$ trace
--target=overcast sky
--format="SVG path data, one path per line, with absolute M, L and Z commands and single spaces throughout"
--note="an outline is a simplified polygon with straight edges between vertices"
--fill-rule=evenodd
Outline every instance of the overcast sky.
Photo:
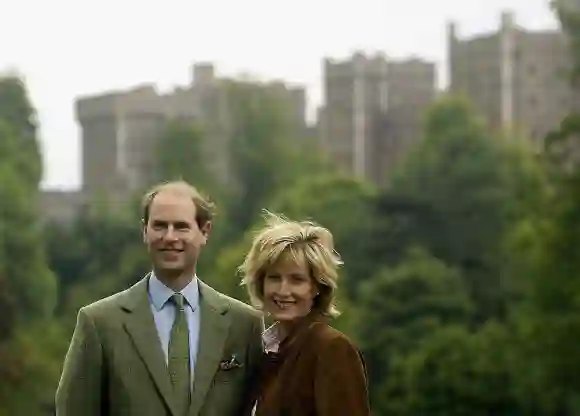
M 450 18 L 458 23 L 460 37 L 497 29 L 502 10 L 513 10 L 518 24 L 532 29 L 553 28 L 557 25 L 546 0 L 311 0 L 121 0 L 0 0 L 0 10 L 3 16 L 0 28 L 0 70 L 18 69 L 26 78 L 32 99 L 39 113 L 45 167 L 44 188 L 77 188 L 80 183 L 80 152 L 79 131 L 73 113 L 73 103 L 76 96 L 97 93 L 112 89 L 124 89 L 141 83 L 156 83 L 163 91 L 189 82 L 191 64 L 197 61 L 214 61 L 218 74 L 229 75 L 247 72 L 266 78 L 279 78 L 308 87 L 311 108 L 320 102 L 321 59 L 326 56 L 344 58 L 359 49 L 370 52 L 381 51 L 392 57 L 420 56 L 435 61 L 442 72 L 441 81 L 445 83 L 446 25 Z

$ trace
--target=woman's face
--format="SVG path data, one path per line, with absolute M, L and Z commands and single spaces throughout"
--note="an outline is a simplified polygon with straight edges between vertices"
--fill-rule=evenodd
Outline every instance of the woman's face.
M 311 311 L 315 298 L 318 293 L 316 285 L 310 273 L 305 261 L 298 261 L 291 258 L 287 259 L 283 259 L 276 264 L 265 274 L 263 283 L 264 303 L 264 310 L 270 314 L 272 318 L 278 321 L 288 323 L 301 317 L 305 316 Z

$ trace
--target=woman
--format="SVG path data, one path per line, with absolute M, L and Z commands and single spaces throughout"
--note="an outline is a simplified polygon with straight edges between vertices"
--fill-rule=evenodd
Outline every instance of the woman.
M 368 398 L 367 378 L 361 354 L 346 335 L 332 328 L 326 321 L 339 315 L 334 303 L 338 277 L 337 268 L 342 264 L 338 255 L 334 250 L 332 235 L 328 230 L 310 222 L 292 222 L 268 213 L 267 224 L 256 236 L 250 251 L 240 269 L 243 274 L 243 281 L 255 306 L 263 310 L 275 322 L 263 333 L 265 356 L 261 372 L 251 395 L 246 413 L 258 416 L 309 416 L 366 416 L 370 414 Z

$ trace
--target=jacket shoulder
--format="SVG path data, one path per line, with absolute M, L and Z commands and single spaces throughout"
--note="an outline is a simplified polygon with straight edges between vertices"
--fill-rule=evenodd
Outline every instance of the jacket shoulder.
M 358 347 L 354 343 L 347 335 L 326 323 L 319 323 L 313 326 L 313 331 L 312 341 L 322 348 L 340 348 L 353 349 L 358 351 Z
M 324 365 L 334 365 L 338 362 L 342 362 L 344 366 L 347 362 L 351 364 L 356 363 L 358 368 L 362 369 L 362 373 L 366 375 L 366 364 L 364 356 L 359 347 L 345 334 L 327 324 L 315 325 L 318 327 L 310 344 L 315 347 L 316 355 Z
M 118 292 L 106 297 L 81 307 L 79 313 L 83 313 L 90 317 L 90 318 L 97 319 L 105 317 L 118 310 L 123 303 L 132 288 L 130 288 L 125 290 Z
M 245 316 L 249 318 L 262 318 L 262 313 L 251 306 L 241 301 L 216 290 L 203 281 L 200 281 L 201 296 L 208 296 L 208 300 L 214 301 L 221 306 L 226 306 L 229 311 L 237 316 Z
M 262 317 L 262 313 L 250 305 L 243 302 L 239 300 L 224 294 L 220 295 L 229 303 L 231 311 L 237 314 L 244 315 L 249 317 L 260 318 Z

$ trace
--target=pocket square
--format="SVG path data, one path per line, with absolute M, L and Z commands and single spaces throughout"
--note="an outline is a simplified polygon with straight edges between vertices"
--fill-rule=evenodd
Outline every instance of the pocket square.
M 219 366 L 221 371 L 227 371 L 235 368 L 239 368 L 243 366 L 244 365 L 240 362 L 239 362 L 235 354 L 233 354 L 229 359 L 222 361 L 221 361 Z

